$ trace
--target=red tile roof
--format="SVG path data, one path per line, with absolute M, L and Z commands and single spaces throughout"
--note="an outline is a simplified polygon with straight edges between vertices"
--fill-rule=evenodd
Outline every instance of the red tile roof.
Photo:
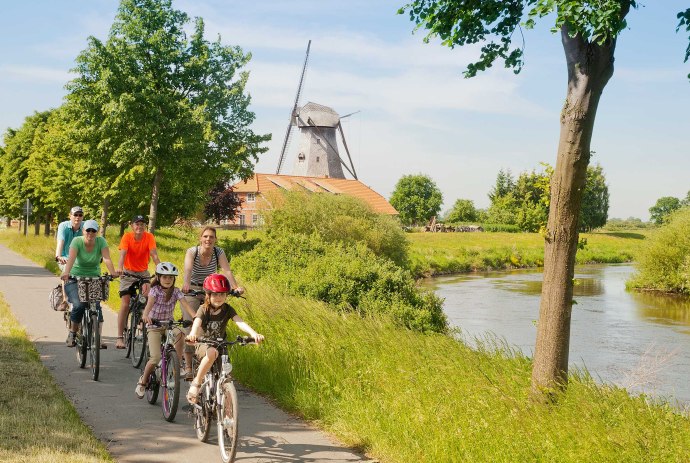
M 267 174 L 255 173 L 254 176 L 245 181 L 241 181 L 233 185 L 234 191 L 238 193 L 256 193 L 260 194 L 279 189 L 294 190 L 305 190 L 315 192 L 328 192 L 334 194 L 344 194 L 358 198 L 369 204 L 375 212 L 392 215 L 399 214 L 385 198 L 358 180 L 348 179 Z

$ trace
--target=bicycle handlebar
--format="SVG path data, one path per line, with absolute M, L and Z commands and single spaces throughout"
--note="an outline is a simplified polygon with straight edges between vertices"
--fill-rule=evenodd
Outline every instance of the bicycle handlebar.
M 74 276 L 70 275 L 70 279 L 71 278 L 78 281 L 87 281 L 102 280 L 106 280 L 111 281 L 119 277 L 115 276 L 105 273 L 103 275 L 96 277 Z
M 239 336 L 233 341 L 228 341 L 221 338 L 199 338 L 194 342 L 186 341 L 192 344 L 197 343 L 202 343 L 211 345 L 217 348 L 224 346 L 230 346 L 236 344 L 244 345 L 251 344 L 256 342 L 254 338 L 250 336 Z
M 163 320 L 151 319 L 151 324 L 156 326 L 168 328 L 172 328 L 174 326 L 181 326 L 186 328 L 192 326 L 193 322 L 192 320 Z
M 205 295 L 207 293 L 203 290 L 194 290 L 190 289 L 189 291 L 185 292 L 183 292 L 184 295 L 191 296 Z M 229 295 L 233 297 L 244 298 L 236 289 L 234 289 L 227 293 Z

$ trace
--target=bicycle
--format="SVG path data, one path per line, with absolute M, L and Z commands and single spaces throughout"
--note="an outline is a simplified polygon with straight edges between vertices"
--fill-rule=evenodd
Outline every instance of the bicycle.
M 84 310 L 80 331 L 76 337 L 76 353 L 80 368 L 85 368 L 87 360 L 87 352 L 93 380 L 97 381 L 99 377 L 101 336 L 99 326 L 99 318 L 100 308 L 98 302 L 108 300 L 109 288 L 109 283 L 115 278 L 105 273 L 102 277 L 72 277 L 77 283 L 78 295 L 80 302 L 86 302 L 90 305 Z
M 126 358 L 131 358 L 133 368 L 139 368 L 145 356 L 146 350 L 147 338 L 146 327 L 142 320 L 142 315 L 146 304 L 147 298 L 143 294 L 143 285 L 149 283 L 149 279 L 128 273 L 124 273 L 125 276 L 135 278 L 136 281 L 130 286 L 129 291 L 130 299 L 128 321 L 125 327 L 124 337 L 126 345 Z
M 196 342 L 206 344 L 217 349 L 220 354 L 205 377 L 200 387 L 197 402 L 192 404 L 191 414 L 197 438 L 202 442 L 207 442 L 210 433 L 211 421 L 215 420 L 217 424 L 218 443 L 222 462 L 227 463 L 234 461 L 237 446 L 238 432 L 238 401 L 237 394 L 231 374 L 232 366 L 229 360 L 228 348 L 238 344 L 243 346 L 255 342 L 254 338 L 238 336 L 235 341 L 227 341 L 220 339 L 199 338 Z
M 161 345 L 161 360 L 149 376 L 148 383 L 145 389 L 146 400 L 152 405 L 156 403 L 160 389 L 163 393 L 161 405 L 164 419 L 171 423 L 174 419 L 178 408 L 180 389 L 180 360 L 175 349 L 175 327 L 188 327 L 192 325 L 192 321 L 184 320 L 172 321 L 162 321 L 153 319 L 151 324 L 166 328 L 166 336 Z

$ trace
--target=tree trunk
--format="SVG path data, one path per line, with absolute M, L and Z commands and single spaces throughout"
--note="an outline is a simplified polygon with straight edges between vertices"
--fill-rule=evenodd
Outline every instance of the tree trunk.
M 47 213 L 46 215 L 46 219 L 44 229 L 44 235 L 46 236 L 50 236 L 52 217 L 52 213 Z
M 150 206 L 149 221 L 149 230 L 151 233 L 155 233 L 157 218 L 157 211 L 160 192 L 160 188 L 162 181 L 163 177 L 163 173 L 161 167 L 157 166 L 152 187 L 152 193 Z
M 121 239 L 124 234 L 128 225 L 126 222 L 124 222 L 120 224 L 120 230 L 119 235 Z
M 109 202 L 109 198 L 105 197 L 103 201 L 102 207 L 101 222 L 101 236 L 105 238 L 106 236 L 106 232 L 108 224 L 108 214 Z
M 34 232 L 35 236 L 39 236 L 40 234 L 40 219 L 37 217 L 39 216 L 35 216 L 34 228 Z
M 532 392 L 539 398 L 567 385 L 569 347 L 575 258 L 578 241 L 578 221 L 591 150 L 590 146 L 596 112 L 602 91 L 613 73 L 615 39 L 602 45 L 588 43 L 579 36 L 569 38 L 567 29 L 563 28 L 561 32 L 568 70 L 568 81 L 567 96 L 561 115 L 561 127 L 556 167 L 552 176 L 548 222 L 545 238 L 544 273 L 532 377 Z

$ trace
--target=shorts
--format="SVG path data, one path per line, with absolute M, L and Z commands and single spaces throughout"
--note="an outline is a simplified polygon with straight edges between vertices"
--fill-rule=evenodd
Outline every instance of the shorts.
M 120 278 L 119 296 L 122 297 L 128 294 L 131 286 L 137 281 L 136 278 L 122 274 Z M 149 271 L 136 272 L 125 269 L 125 272 L 135 275 L 147 278 L 149 281 L 151 277 Z

